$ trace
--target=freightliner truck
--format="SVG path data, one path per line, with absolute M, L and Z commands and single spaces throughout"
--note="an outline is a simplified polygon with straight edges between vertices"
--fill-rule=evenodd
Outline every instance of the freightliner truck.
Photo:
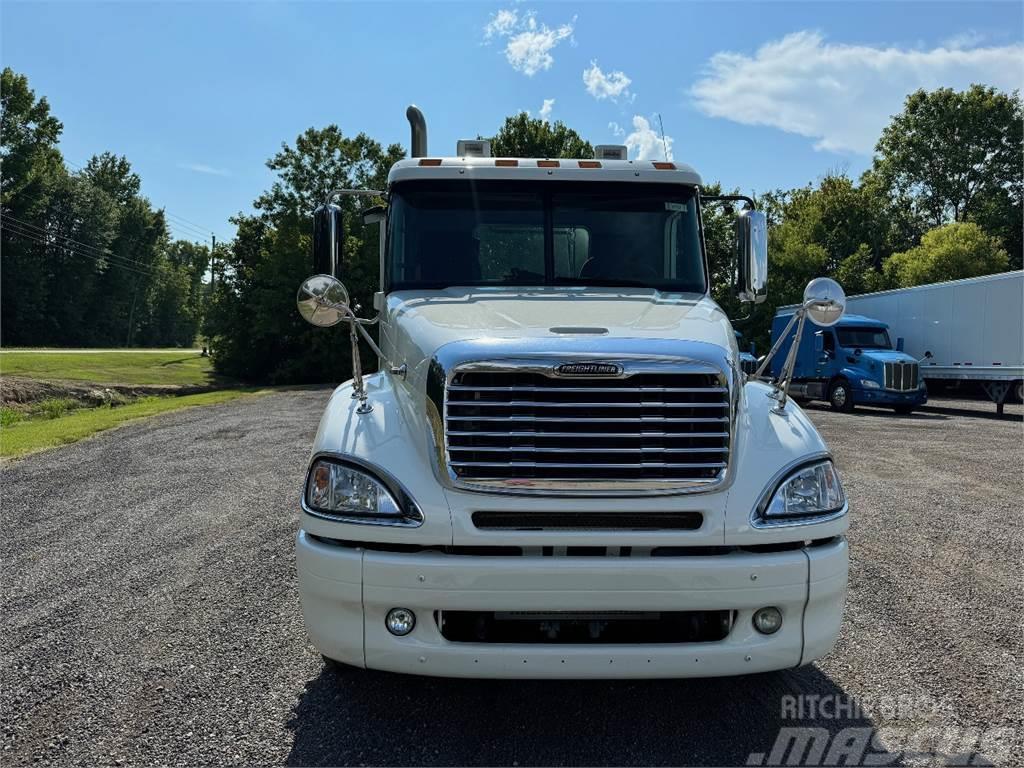
M 711 298 L 701 220 L 702 205 L 737 205 L 738 291 L 746 302 L 764 299 L 767 264 L 765 219 L 749 199 L 704 195 L 698 173 L 682 163 L 625 160 L 625 147 L 599 147 L 595 159 L 491 157 L 486 141 L 461 142 L 453 158 L 428 154 L 423 114 L 411 106 L 411 157 L 392 166 L 385 190 L 335 190 L 314 213 L 314 275 L 301 285 L 297 299 L 301 315 L 318 326 L 348 323 L 354 378 L 334 391 L 319 424 L 302 493 L 296 547 L 302 611 L 310 639 L 329 664 L 425 675 L 524 678 L 665 678 L 753 673 L 805 665 L 829 651 L 839 630 L 846 592 L 848 505 L 829 450 L 811 422 L 787 395 L 785 378 L 769 383 L 744 376 L 731 323 Z M 341 281 L 344 195 L 365 221 L 381 225 L 380 282 L 372 317 L 360 318 Z M 830 280 L 812 281 L 794 321 L 834 322 L 843 312 L 842 290 Z M 358 353 L 361 340 L 379 357 L 379 371 L 365 375 Z
M 790 394 L 797 399 L 829 401 L 833 409 L 848 412 L 858 405 L 893 408 L 897 413 L 907 414 L 927 402 L 927 393 L 918 361 L 899 349 L 894 349 L 886 323 L 872 318 L 845 313 L 833 327 L 819 327 L 810 322 L 797 347 Z M 772 339 L 779 340 L 797 308 L 780 308 L 772 322 Z M 783 365 L 781 354 L 788 353 L 792 335 L 783 340 L 777 356 L 772 360 L 772 375 L 781 375 Z

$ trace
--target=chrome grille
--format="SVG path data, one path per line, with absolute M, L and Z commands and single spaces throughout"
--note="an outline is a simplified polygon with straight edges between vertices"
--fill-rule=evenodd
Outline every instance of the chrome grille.
M 884 385 L 885 389 L 897 391 L 912 391 L 918 389 L 919 368 L 917 362 L 885 362 L 884 367 Z
M 678 485 L 711 484 L 723 478 L 730 451 L 730 421 L 729 390 L 725 376 L 705 368 L 666 372 L 628 372 L 620 377 L 598 376 L 559 377 L 546 370 L 492 369 L 456 371 L 448 384 L 445 405 L 445 435 L 448 466 L 457 480 L 472 483 L 491 480 L 509 485 L 518 482 L 535 487 L 548 483 L 583 483 L 602 486 L 647 483 Z

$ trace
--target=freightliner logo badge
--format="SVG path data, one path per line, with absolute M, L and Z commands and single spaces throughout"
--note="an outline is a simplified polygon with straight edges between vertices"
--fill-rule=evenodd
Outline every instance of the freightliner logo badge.
M 556 375 L 565 376 L 615 376 L 620 375 L 623 371 L 622 366 L 614 363 L 596 362 L 578 362 L 574 363 L 565 363 L 560 365 L 555 368 Z

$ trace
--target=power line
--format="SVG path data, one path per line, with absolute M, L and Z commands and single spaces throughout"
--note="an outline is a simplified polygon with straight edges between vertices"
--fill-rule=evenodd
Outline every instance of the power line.
M 152 270 L 135 268 L 113 260 L 109 256 L 97 257 L 77 247 L 70 247 L 69 250 L 76 255 L 83 256 L 101 264 L 105 262 L 109 265 L 118 267 L 143 276 L 152 277 L 158 274 Z M 0 229 L 5 229 L 23 238 L 45 246 L 54 244 L 43 238 L 21 230 L 7 222 L 0 222 Z M 62 240 L 59 236 L 52 236 Z
M 72 251 L 76 255 L 80 255 L 97 262 L 119 267 L 140 274 L 155 276 L 157 271 L 144 267 L 134 267 L 120 261 L 109 255 L 95 256 L 80 246 L 74 245 L 63 245 L 57 241 L 69 242 L 64 238 L 54 235 L 42 236 L 27 230 L 22 229 L 7 222 L 3 222 L 0 227 L 23 238 L 45 246 L 51 246 L 56 245 L 64 249 Z
M 21 224 L 12 224 L 8 221 L 0 221 L 0 226 L 22 238 L 44 246 L 52 246 L 54 240 L 72 244 L 64 247 L 73 252 L 99 263 L 105 262 L 114 266 L 119 266 L 130 271 L 151 276 L 157 276 L 157 271 L 142 262 L 112 253 L 105 253 L 79 242 L 52 232 L 37 232 Z
M 204 240 L 209 239 L 212 228 L 206 227 L 179 215 L 172 213 L 165 208 L 163 210 L 165 217 L 176 220 L 181 223 L 179 228 L 195 229 L 197 233 L 202 235 Z M 70 160 L 65 157 L 64 162 L 81 171 L 85 170 L 84 166 Z
M 114 258 L 129 262 L 148 269 L 150 265 L 144 262 L 138 261 L 126 256 L 122 256 L 111 251 L 107 248 L 102 248 L 75 240 L 68 235 L 52 232 L 44 228 L 34 224 L 20 220 L 12 215 L 6 214 L 3 218 L 13 220 L 19 226 L 33 230 L 46 237 L 54 237 L 62 239 L 89 250 L 104 258 Z

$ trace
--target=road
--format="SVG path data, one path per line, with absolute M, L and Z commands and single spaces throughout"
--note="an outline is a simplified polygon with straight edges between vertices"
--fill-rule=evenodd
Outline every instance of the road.
M 1002 420 L 957 411 L 900 417 L 881 411 L 844 415 L 813 407 L 809 411 L 833 449 L 853 507 L 851 584 L 843 632 L 835 651 L 816 665 L 783 673 L 732 679 L 642 682 L 501 682 L 435 680 L 356 671 L 342 676 L 326 671 L 304 635 L 298 604 L 292 547 L 298 489 L 326 390 L 305 390 L 171 414 L 8 465 L 3 475 L 0 716 L 4 764 L 393 764 L 397 765 L 670 764 L 744 765 L 750 753 L 770 751 L 781 726 L 819 726 L 833 733 L 846 726 L 1011 727 L 991 749 L 1020 761 L 1022 725 L 1021 659 L 1022 425 L 1019 418 Z M 783 720 L 781 697 L 796 693 L 854 697 L 863 702 L 908 701 L 901 710 L 842 719 Z

